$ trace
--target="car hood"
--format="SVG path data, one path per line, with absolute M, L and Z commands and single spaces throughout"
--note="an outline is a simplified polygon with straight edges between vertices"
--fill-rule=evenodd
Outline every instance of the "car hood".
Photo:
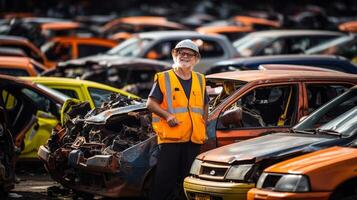
M 267 157 L 277 157 L 299 151 L 308 150 L 309 145 L 320 142 L 328 141 L 334 138 L 328 137 L 304 134 L 288 133 L 278 133 L 276 134 L 272 134 L 252 139 L 240 142 L 225 146 L 200 154 L 198 158 L 207 161 L 225 163 L 232 163 L 238 161 L 244 161 L 251 160 L 255 159 L 257 161 L 263 159 Z
M 327 167 L 337 163 L 341 163 L 344 162 L 348 163 L 349 160 L 357 160 L 357 148 L 339 147 L 332 147 L 327 149 L 322 150 L 309 154 L 294 158 L 277 164 L 267 169 L 268 172 L 285 173 L 290 173 L 305 174 L 309 172 L 314 170 L 323 169 L 323 167 Z

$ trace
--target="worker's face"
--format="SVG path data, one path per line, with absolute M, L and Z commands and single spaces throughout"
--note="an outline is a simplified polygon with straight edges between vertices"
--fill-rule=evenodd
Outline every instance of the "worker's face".
M 180 67 L 185 68 L 190 68 L 192 71 L 192 68 L 196 65 L 198 60 L 198 56 L 197 53 L 189 49 L 179 49 L 174 52 L 173 56 L 175 64 L 177 64 L 179 68 Z

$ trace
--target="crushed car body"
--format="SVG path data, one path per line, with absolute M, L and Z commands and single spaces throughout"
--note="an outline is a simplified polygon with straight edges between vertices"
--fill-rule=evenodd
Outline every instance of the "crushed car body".
M 38 154 L 40 158 L 44 163 L 52 178 L 63 185 L 76 191 L 100 195 L 110 197 L 129 197 L 145 195 L 146 189 L 149 185 L 151 171 L 156 162 L 156 152 L 158 149 L 156 138 L 151 126 L 151 114 L 146 108 L 145 103 L 127 99 L 125 97 L 113 95 L 110 101 L 102 105 L 102 107 L 89 111 L 89 107 L 83 103 L 78 105 L 73 104 L 72 108 L 67 109 L 66 116 L 67 120 L 64 124 L 64 128 L 60 130 L 55 130 L 48 143 L 40 148 Z

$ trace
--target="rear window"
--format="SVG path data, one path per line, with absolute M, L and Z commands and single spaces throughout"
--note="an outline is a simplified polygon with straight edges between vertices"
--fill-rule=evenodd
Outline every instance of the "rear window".
M 111 47 L 105 46 L 94 45 L 88 44 L 79 44 L 78 47 L 78 58 L 96 54 L 103 52 L 105 52 L 112 48 Z

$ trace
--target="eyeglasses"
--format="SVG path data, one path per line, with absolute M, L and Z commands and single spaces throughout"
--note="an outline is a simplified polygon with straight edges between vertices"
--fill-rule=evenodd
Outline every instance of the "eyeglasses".
M 192 57 L 196 56 L 196 53 L 191 53 L 183 51 L 179 51 L 181 50 L 177 51 L 177 54 L 183 57 L 186 56 L 189 58 L 193 58 Z

